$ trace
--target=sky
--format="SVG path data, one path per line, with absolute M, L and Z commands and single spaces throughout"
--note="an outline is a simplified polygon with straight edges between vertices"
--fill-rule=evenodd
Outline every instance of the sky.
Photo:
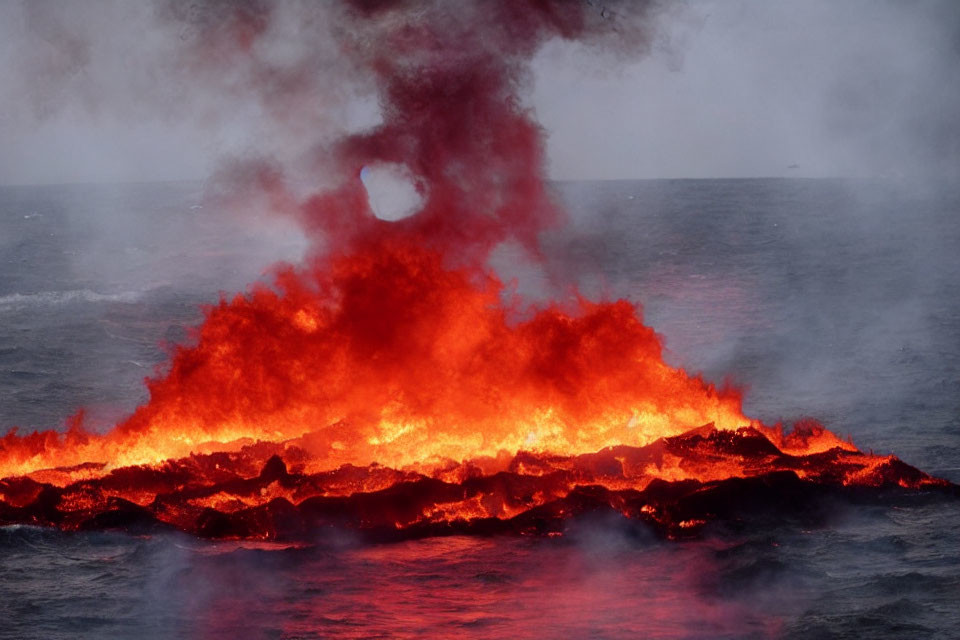
M 638 58 L 594 51 L 579 43 L 549 41 L 536 56 L 521 98 L 545 129 L 550 179 L 708 178 L 753 176 L 943 178 L 960 175 L 960 2 L 941 0 L 898 2 L 890 0 L 692 0 L 668 3 L 656 14 L 654 50 Z M 242 83 L 223 78 L 185 81 L 177 43 L 188 35 L 158 23 L 153 5 L 112 0 L 0 0 L 0 184 L 25 184 L 206 179 L 228 158 L 265 155 L 286 162 L 309 153 L 303 142 L 377 124 L 377 103 L 362 80 L 348 76 L 331 51 L 328 66 L 294 104 L 272 105 L 244 94 Z M 280 25 L 289 31 L 269 55 L 277 61 L 295 60 L 299 46 L 323 50 L 325 43 L 302 43 L 299 24 Z

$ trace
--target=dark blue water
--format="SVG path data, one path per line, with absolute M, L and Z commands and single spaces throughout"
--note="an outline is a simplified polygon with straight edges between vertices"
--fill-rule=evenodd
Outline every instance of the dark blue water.
M 175 536 L 135 537 L 109 533 L 69 534 L 23 527 L 0 528 L 0 637 L 20 638 L 619 637 L 957 638 L 960 630 L 960 506 L 956 501 L 918 496 L 830 506 L 817 519 L 761 520 L 746 528 L 716 530 L 701 542 L 665 543 L 606 523 L 584 522 L 562 540 L 450 538 L 371 546 L 329 539 L 301 549 L 201 541 Z M 646 320 L 664 336 L 670 362 L 747 388 L 746 413 L 770 422 L 814 416 L 866 449 L 893 453 L 928 472 L 960 481 L 960 188 L 820 180 L 710 180 L 579 183 L 556 186 L 572 212 L 568 227 L 545 235 L 546 266 L 530 266 L 506 249 L 495 261 L 522 291 L 541 297 L 575 281 L 590 295 L 624 296 L 643 304 Z M 239 219 L 202 201 L 199 184 L 0 188 L 0 426 L 52 427 L 83 405 L 104 428 L 143 400 L 141 380 L 165 360 L 164 342 L 180 342 L 201 316 L 197 306 L 244 287 L 277 258 L 295 259 L 303 245 L 292 230 L 263 220 Z

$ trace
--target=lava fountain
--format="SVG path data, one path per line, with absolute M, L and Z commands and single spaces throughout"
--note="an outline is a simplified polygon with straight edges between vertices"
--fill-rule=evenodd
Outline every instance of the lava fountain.
M 897 459 L 863 453 L 814 422 L 800 424 L 789 434 L 743 415 L 740 391 L 717 386 L 663 362 L 661 340 L 630 301 L 596 302 L 576 295 L 573 302 L 531 305 L 509 292 L 486 263 L 494 247 L 514 242 L 536 260 L 538 233 L 564 220 L 543 181 L 543 135 L 519 99 L 529 59 L 546 39 L 559 37 L 636 53 L 650 48 L 652 3 L 607 4 L 537 0 L 460 3 L 352 0 L 337 5 L 338 47 L 355 69 L 376 81 L 383 121 L 372 129 L 342 138 L 331 149 L 335 187 L 296 200 L 279 173 L 263 170 L 257 183 L 296 216 L 314 245 L 303 265 L 277 267 L 274 281 L 211 307 L 189 344 L 176 348 L 167 372 L 147 381 L 150 400 L 106 434 L 89 432 L 79 412 L 65 432 L 8 433 L 0 443 L 0 523 L 30 523 L 67 529 L 171 527 L 209 537 L 284 539 L 312 536 L 328 527 L 348 527 L 378 538 L 468 532 L 561 533 L 569 517 L 600 510 L 645 522 L 670 537 L 695 534 L 704 524 L 729 512 L 741 497 L 814 495 L 824 487 L 950 487 Z M 269 30 L 275 5 L 258 3 L 211 5 L 216 13 L 184 54 L 202 73 L 256 57 L 258 39 Z M 401 167 L 421 200 L 413 215 L 389 222 L 374 215 L 360 173 L 369 166 Z

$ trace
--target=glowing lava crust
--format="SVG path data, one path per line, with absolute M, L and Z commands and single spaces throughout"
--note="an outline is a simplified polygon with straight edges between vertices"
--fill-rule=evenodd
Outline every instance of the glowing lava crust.
M 70 477 L 99 474 L 103 465 L 84 465 L 0 481 L 0 524 L 23 523 L 73 530 L 116 528 L 140 532 L 170 527 L 206 537 L 272 540 L 319 540 L 327 532 L 350 530 L 373 540 L 465 533 L 562 534 L 573 518 L 593 514 L 615 514 L 650 525 L 657 532 L 669 538 L 694 537 L 711 520 L 736 521 L 745 510 L 760 508 L 773 512 L 803 510 L 829 491 L 845 491 L 844 487 L 949 489 L 949 483 L 931 477 L 893 457 L 871 456 L 838 447 L 804 456 L 784 453 L 760 432 L 749 427 L 730 432 L 707 426 L 642 447 L 616 446 L 595 453 L 565 456 L 520 452 L 497 472 L 472 463 L 452 464 L 428 474 L 393 469 L 374 464 L 364 467 L 345 465 L 327 472 L 303 473 L 310 456 L 294 444 L 257 444 L 232 453 L 197 454 L 160 464 L 118 468 L 96 478 L 68 481 Z

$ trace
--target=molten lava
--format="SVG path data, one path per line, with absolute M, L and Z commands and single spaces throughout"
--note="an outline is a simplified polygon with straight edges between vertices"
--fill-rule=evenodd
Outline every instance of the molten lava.
M 529 318 L 509 321 L 521 311 L 501 305 L 502 285 L 490 272 L 445 268 L 439 253 L 395 243 L 325 261 L 304 272 L 286 271 L 279 276 L 276 291 L 265 287 L 210 309 L 193 346 L 177 350 L 168 375 L 149 381 L 150 401 L 103 438 L 84 433 L 78 423 L 62 437 L 50 434 L 5 439 L 1 475 L 98 461 L 117 466 L 152 463 L 235 442 L 292 440 L 310 453 L 309 471 L 322 471 L 344 464 L 364 466 L 375 462 L 399 468 L 511 455 L 521 450 L 573 455 L 620 444 L 640 446 L 709 422 L 726 429 L 751 424 L 741 413 L 738 393 L 721 390 L 663 363 L 659 339 L 627 302 L 591 303 L 581 299 L 568 311 L 553 307 L 528 312 Z
M 612 513 L 644 523 L 670 538 L 695 536 L 710 520 L 733 517 L 759 500 L 769 510 L 798 507 L 820 496 L 825 489 L 848 486 L 949 489 L 949 485 L 891 457 L 867 455 L 837 447 L 821 453 L 794 456 L 781 451 L 756 429 L 719 430 L 710 425 L 640 447 L 621 445 L 577 455 L 522 452 L 500 460 L 452 462 L 426 473 L 410 468 L 397 470 L 374 463 L 363 467 L 347 464 L 319 473 L 306 470 L 317 463 L 313 455 L 301 447 L 302 441 L 251 444 L 231 453 L 196 454 L 156 464 L 107 469 L 105 464 L 91 464 L 41 471 L 0 481 L 0 522 L 54 526 L 70 530 L 113 528 L 141 531 L 169 527 L 207 537 L 288 540 L 311 540 L 329 530 L 351 530 L 375 540 L 459 533 L 563 534 L 569 519 L 592 513 Z
M 542 179 L 543 153 L 540 131 L 518 99 L 527 62 L 543 41 L 554 36 L 641 50 L 651 46 L 646 21 L 652 2 L 624 3 L 621 15 L 585 2 L 496 0 L 450 4 L 353 0 L 338 6 L 340 53 L 376 80 L 384 121 L 371 130 L 348 136 L 328 151 L 336 167 L 337 187 L 297 201 L 274 171 L 261 171 L 258 184 L 297 216 L 314 247 L 304 266 L 279 268 L 274 282 L 209 308 L 190 345 L 178 347 L 167 372 L 147 381 L 150 400 L 105 435 L 90 433 L 78 413 L 66 432 L 7 433 L 0 448 L 0 523 L 30 523 L 72 529 L 163 525 L 211 537 L 296 538 L 336 525 L 383 536 L 496 531 L 556 533 L 569 517 L 601 508 L 649 523 L 669 536 L 686 535 L 728 512 L 729 494 L 790 496 L 813 487 L 947 486 L 892 457 L 869 456 L 812 422 L 787 434 L 743 415 L 739 391 L 716 386 L 663 362 L 661 340 L 628 301 L 529 305 L 511 296 L 486 263 L 493 248 L 510 241 L 538 257 L 537 233 L 563 219 Z M 197 39 L 185 43 L 189 66 L 200 73 L 250 62 L 252 78 L 271 77 L 257 40 L 269 36 L 274 4 L 212 3 L 208 11 L 236 12 L 193 24 Z M 423 202 L 417 214 L 391 223 L 374 216 L 359 177 L 364 166 L 378 163 L 402 166 Z
M 412 535 L 465 531 L 555 532 L 567 517 L 602 507 L 645 521 L 672 536 L 693 533 L 717 508 L 683 506 L 733 479 L 821 484 L 906 487 L 947 486 L 893 458 L 863 454 L 815 423 L 804 423 L 788 435 L 743 416 L 737 391 L 721 390 L 662 361 L 660 340 L 628 302 L 593 303 L 580 299 L 568 311 L 555 306 L 525 312 L 502 304 L 502 286 L 491 272 L 445 266 L 439 253 L 393 241 L 279 274 L 276 289 L 264 287 L 209 309 L 193 346 L 178 348 L 168 374 L 149 381 L 150 401 L 102 437 L 84 431 L 78 419 L 65 434 L 7 435 L 2 444 L 0 523 L 24 522 L 69 528 L 163 524 L 209 537 L 290 538 L 336 524 L 384 536 L 384 530 Z

